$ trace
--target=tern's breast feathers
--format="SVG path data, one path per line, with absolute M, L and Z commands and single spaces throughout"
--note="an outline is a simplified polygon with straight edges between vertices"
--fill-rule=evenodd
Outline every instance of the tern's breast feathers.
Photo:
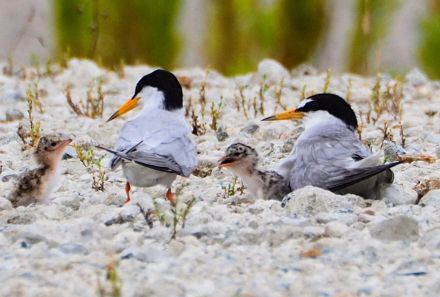
M 191 130 L 181 111 L 174 111 L 172 112 L 160 109 L 156 109 L 143 113 L 138 117 L 126 123 L 122 129 L 115 150 L 124 151 L 141 141 L 143 143 L 136 148 L 139 151 L 143 151 L 169 157 L 171 159 L 180 166 L 184 176 L 189 176 L 196 165 L 196 159 L 197 155 L 196 148 L 191 136 Z M 112 165 L 115 163 L 112 159 Z

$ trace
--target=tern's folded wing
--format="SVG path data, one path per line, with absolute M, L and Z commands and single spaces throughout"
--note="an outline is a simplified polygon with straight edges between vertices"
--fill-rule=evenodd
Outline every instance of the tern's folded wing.
M 142 145 L 138 147 L 137 151 L 159 155 L 172 160 L 180 166 L 182 175 L 189 176 L 196 165 L 196 161 L 197 153 L 195 145 L 191 137 L 191 131 L 189 126 L 182 115 L 161 110 L 156 110 L 153 112 L 144 114 L 140 117 L 126 123 L 121 131 L 118 141 L 114 150 L 129 154 L 127 150 L 140 141 L 142 141 Z M 112 170 L 120 163 L 120 157 L 115 155 L 111 162 Z
M 139 165 L 161 171 L 173 173 L 180 175 L 184 175 L 179 165 L 171 158 L 167 156 L 162 156 L 157 154 L 139 151 L 135 151 L 127 153 L 121 152 L 116 151 L 111 149 L 100 146 L 96 146 L 96 147 L 107 151 L 112 153 L 116 156 L 123 159 L 134 162 Z
M 379 174 L 395 166 L 400 164 L 402 162 L 396 161 L 398 162 L 393 162 L 377 166 L 351 169 L 347 170 L 344 174 L 340 175 L 335 175 L 327 181 L 327 185 L 326 187 L 328 190 L 335 191 L 341 190 L 350 186 L 358 183 L 371 177 Z

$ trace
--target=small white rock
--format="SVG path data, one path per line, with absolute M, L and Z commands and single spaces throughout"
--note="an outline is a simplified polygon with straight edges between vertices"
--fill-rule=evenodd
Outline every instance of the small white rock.
M 414 190 L 410 189 L 406 189 L 402 186 L 397 184 L 382 184 L 379 188 L 379 195 L 385 203 L 395 205 L 413 204 L 417 201 L 418 195 Z
M 307 186 L 287 195 L 283 200 L 284 201 L 290 200 L 287 203 L 287 208 L 291 213 L 313 215 L 322 212 L 332 212 L 343 209 L 351 212 L 354 207 L 365 207 L 365 200 L 358 196 L 349 194 L 347 195 L 338 195 L 326 190 L 311 186 Z
M 414 86 L 419 86 L 427 83 L 428 81 L 428 79 L 426 75 L 421 71 L 417 68 L 415 68 L 410 71 L 410 72 L 406 74 L 405 78 L 406 82 Z
M 423 206 L 431 206 L 436 208 L 440 208 L 440 190 L 431 190 L 422 198 L 419 204 Z
M 274 60 L 270 59 L 266 59 L 262 61 L 261 61 L 258 66 L 258 74 L 260 78 L 266 77 L 265 78 L 267 83 L 275 84 L 279 84 L 282 80 L 286 81 L 290 77 L 289 73 L 281 64 Z
M 4 198 L 0 198 L 0 211 L 5 210 L 13 209 L 12 208 L 12 204 L 9 200 Z
M 340 237 L 349 230 L 349 227 L 342 223 L 334 221 L 327 223 L 325 227 L 325 234 L 330 237 Z
M 418 222 L 414 218 L 406 216 L 397 216 L 383 221 L 376 224 L 370 227 L 370 232 L 371 236 L 382 241 L 392 241 L 405 240 L 414 241 L 418 239 L 419 235 L 419 229 Z

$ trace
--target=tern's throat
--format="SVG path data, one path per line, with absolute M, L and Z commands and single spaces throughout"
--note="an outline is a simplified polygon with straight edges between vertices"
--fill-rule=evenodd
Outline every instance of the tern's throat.
M 140 101 L 143 107 L 141 113 L 157 109 L 165 109 L 165 103 L 164 105 L 165 98 L 164 93 L 156 88 L 148 87 L 146 88 L 145 88 L 138 94 L 141 99 Z

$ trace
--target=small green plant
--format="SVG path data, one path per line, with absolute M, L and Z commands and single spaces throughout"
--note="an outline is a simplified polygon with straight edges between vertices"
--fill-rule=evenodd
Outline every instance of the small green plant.
M 259 111 L 261 115 L 264 115 L 265 113 L 264 107 L 265 99 L 265 94 L 269 88 L 269 87 L 266 82 L 266 75 L 263 75 L 263 76 L 260 81 L 259 94 Z
M 69 83 L 65 88 L 65 94 L 68 105 L 69 105 L 74 113 L 78 115 L 83 116 L 89 117 L 94 119 L 98 117 L 102 117 L 104 109 L 104 96 L 102 88 L 103 83 L 103 79 L 100 78 L 91 82 L 87 90 L 87 97 L 85 105 L 81 99 L 78 104 L 73 102 L 71 94 L 71 86 Z
M 156 198 L 152 198 L 154 210 L 155 215 L 159 221 L 161 225 L 166 226 L 167 226 L 167 219 L 165 215 L 161 210 L 159 203 L 158 203 Z
M 248 109 L 246 105 L 246 98 L 244 94 L 244 90 L 248 87 L 245 85 L 238 85 L 237 83 L 238 92 L 239 96 L 236 98 L 240 98 L 235 101 L 239 102 L 238 105 L 238 106 L 242 105 L 241 106 L 242 111 L 247 121 L 249 119 L 248 115 L 247 110 Z
M 383 133 L 381 145 L 380 147 L 382 148 L 384 143 L 386 140 L 394 142 L 393 141 L 393 135 L 391 129 L 391 128 L 388 121 L 386 121 L 383 123 L 383 127 L 379 128 L 379 130 Z
M 177 194 L 175 195 L 176 199 L 174 207 L 173 205 L 171 211 L 173 213 L 172 226 L 172 230 L 170 239 L 172 240 L 175 239 L 177 234 L 178 228 L 180 225 L 180 229 L 184 229 L 186 221 L 189 214 L 192 208 L 196 201 L 196 199 L 194 196 L 192 199 L 185 203 L 183 207 L 178 207 L 180 206 L 178 202 L 178 196 Z
M 186 100 L 183 101 L 188 103 L 186 104 L 184 103 L 185 116 L 186 118 L 190 117 L 191 113 L 192 115 L 193 110 L 192 101 L 192 97 L 190 97 Z
M 276 112 L 276 110 L 277 106 L 281 107 L 282 110 L 286 110 L 287 108 L 282 102 L 282 92 L 284 85 L 284 79 L 285 78 L 281 79 L 279 86 L 276 88 L 275 92 L 276 104 L 274 112 Z
M 206 70 L 206 72 L 205 77 L 200 86 L 199 93 L 199 102 L 201 106 L 201 111 L 202 115 L 204 115 L 206 110 L 206 105 L 207 101 L 206 96 L 207 78 L 209 73 L 209 70 Z
M 211 122 L 210 126 L 212 130 L 217 131 L 218 125 L 218 121 L 220 117 L 223 103 L 223 96 L 221 96 L 219 101 L 217 105 L 212 101 L 211 104 L 210 112 L 211 116 Z
M 118 272 L 118 268 L 119 262 L 114 258 L 112 258 L 111 262 L 105 266 L 106 272 L 106 287 L 103 286 L 98 277 L 98 292 L 97 292 L 99 297 L 121 297 L 122 295 L 121 288 L 122 290 L 122 283 Z
M 39 81 L 36 81 L 29 85 L 29 86 L 26 92 L 28 103 L 29 105 L 30 103 L 37 108 L 40 113 L 43 113 L 44 111 L 42 103 L 40 98 L 40 94 Z
M 367 122 L 369 123 L 373 122 L 374 125 L 378 119 L 381 115 L 384 109 L 382 105 L 383 100 L 381 98 L 381 75 L 379 72 L 376 76 L 376 79 L 372 89 L 369 105 L 369 109 L 367 115 Z M 375 115 L 373 119 L 373 111 Z
M 49 57 L 46 61 L 45 68 L 45 75 L 49 77 L 54 77 L 55 73 L 53 69 L 52 61 Z
M 259 109 L 258 111 L 258 108 L 257 97 L 254 97 L 253 100 L 252 105 L 254 112 L 254 118 L 257 117 Z
M 225 188 L 225 198 L 230 197 L 235 195 L 237 191 L 237 184 L 238 178 L 236 177 L 235 176 L 233 182 L 228 184 Z
M 194 197 L 188 201 L 184 203 L 180 203 L 179 198 L 180 193 L 183 188 L 178 189 L 174 195 L 175 199 L 173 204 L 170 203 L 170 210 L 172 214 L 172 217 L 168 216 L 162 211 L 160 206 L 156 198 L 153 198 L 154 216 L 157 218 L 162 226 L 170 227 L 171 231 L 170 240 L 175 239 L 178 231 L 184 228 L 188 217 L 194 204 L 196 203 L 197 199 Z M 151 222 L 151 213 L 148 218 Z M 152 228 L 152 222 L 150 226 Z
M 300 100 L 304 100 L 306 97 L 306 92 L 307 86 L 308 85 L 304 84 L 303 88 L 302 88 L 300 96 Z
M 381 95 L 384 101 L 383 105 L 385 106 L 386 110 L 392 114 L 395 120 L 402 120 L 403 110 L 402 111 L 403 89 L 403 85 L 401 81 L 397 81 L 393 83 L 389 82 L 387 83 L 385 92 Z
M 326 76 L 324 85 L 323 89 L 323 93 L 327 93 L 329 89 L 331 78 L 331 70 L 329 67 L 326 72 Z
M 192 110 L 191 115 L 192 134 L 198 136 L 203 135 L 205 134 L 207 130 L 206 128 L 206 124 L 204 120 L 203 121 L 204 117 L 202 115 L 202 122 L 199 121 L 199 119 L 198 115 L 196 115 L 194 110 Z
M 107 174 L 102 165 L 102 161 L 103 157 L 96 157 L 94 150 L 91 148 L 86 148 L 81 145 L 75 144 L 74 147 L 78 158 L 84 166 L 92 175 L 93 182 L 92 183 L 92 188 L 96 191 L 104 191 L 104 185 L 106 178 Z
M 349 104 L 352 100 L 352 81 L 351 77 L 348 81 L 348 86 L 346 94 L 346 100 Z
M 37 145 L 40 138 L 41 126 L 41 121 L 34 121 L 34 116 L 33 112 L 34 110 L 34 106 L 39 108 L 42 112 L 42 106 L 38 96 L 38 83 L 35 83 L 34 85 L 28 88 L 27 93 L 26 99 L 27 105 L 27 111 L 29 127 L 28 131 L 23 125 L 19 125 L 17 133 L 20 138 L 25 146 L 24 148 L 29 147 L 34 147 Z

